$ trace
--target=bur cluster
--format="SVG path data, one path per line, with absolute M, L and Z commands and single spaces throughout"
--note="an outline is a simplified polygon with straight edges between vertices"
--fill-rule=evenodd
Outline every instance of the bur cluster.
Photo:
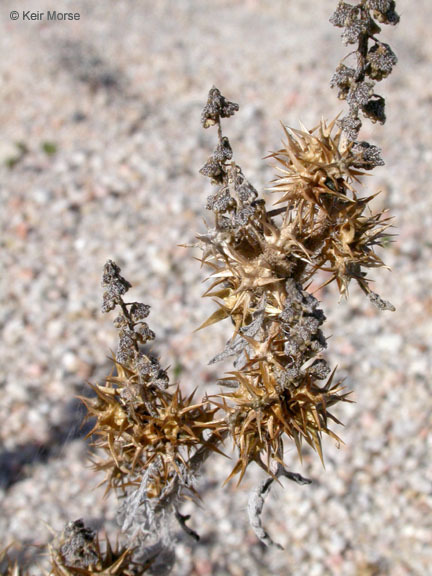
M 93 444 L 104 457 L 94 462 L 95 468 L 105 472 L 107 491 L 114 490 L 121 500 L 119 519 L 125 532 L 130 534 L 130 545 L 139 548 L 139 554 L 135 553 L 134 560 L 143 564 L 154 558 L 151 569 L 162 574 L 172 566 L 174 553 L 171 518 L 175 518 L 189 535 L 199 538 L 186 524 L 187 518 L 177 509 L 185 497 L 196 498 L 195 478 L 198 468 L 211 452 L 219 452 L 220 433 L 214 416 L 217 409 L 206 400 L 193 402 L 194 392 L 185 398 L 179 385 L 170 385 L 167 373 L 156 356 L 145 351 L 145 346 L 156 337 L 146 322 L 150 310 L 150 306 L 137 302 L 125 302 L 125 296 L 132 285 L 121 275 L 119 265 L 110 260 L 105 264 L 102 282 L 104 289 L 102 312 L 117 310 L 119 314 L 113 321 L 118 331 L 119 343 L 113 363 L 113 372 L 103 384 L 90 385 L 96 396 L 82 399 L 87 408 L 88 418 L 94 419 L 94 426 L 90 434 L 93 438 Z
M 218 126 L 218 144 L 200 171 L 216 187 L 207 200 L 207 208 L 214 213 L 214 225 L 198 237 L 202 253 L 201 263 L 210 270 L 209 287 L 204 295 L 213 299 L 219 308 L 200 326 L 205 327 L 227 318 L 231 318 L 233 333 L 224 350 L 212 359 L 212 363 L 232 357 L 234 369 L 219 381 L 224 390 L 209 399 L 224 417 L 226 431 L 239 455 L 227 480 L 237 475 L 240 483 L 250 464 L 255 463 L 269 475 L 269 480 L 252 494 L 249 509 L 251 523 L 260 539 L 269 545 L 271 539 L 262 527 L 260 517 L 264 496 L 273 480 L 282 476 L 298 480 L 288 469 L 293 464 L 286 461 L 287 447 L 293 442 L 301 459 L 304 442 L 316 451 L 323 462 L 322 437 L 328 435 L 340 444 L 341 440 L 333 430 L 332 424 L 340 424 L 331 408 L 342 401 L 347 401 L 347 394 L 329 366 L 325 354 L 327 344 L 323 329 L 325 316 L 310 286 L 316 286 L 318 272 L 325 279 L 320 286 L 335 282 L 341 295 L 346 296 L 353 280 L 380 310 L 395 310 L 391 304 L 372 291 L 367 270 L 385 266 L 376 250 L 388 239 L 389 219 L 385 212 L 373 213 L 368 205 L 374 196 L 362 196 L 357 189 L 364 170 L 370 168 L 372 146 L 364 143 L 356 143 L 347 138 L 343 124 L 323 121 L 313 130 L 284 128 L 284 140 L 281 148 L 268 156 L 276 162 L 277 174 L 270 189 L 276 196 L 275 206 L 270 209 L 235 161 L 229 139 L 223 135 L 221 119 L 226 116 L 216 111 L 229 109 L 231 115 L 239 108 L 213 87 L 202 115 L 202 127 Z

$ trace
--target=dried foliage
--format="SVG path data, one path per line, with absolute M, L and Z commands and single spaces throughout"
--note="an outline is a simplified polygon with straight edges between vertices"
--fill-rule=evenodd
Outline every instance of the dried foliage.
M 269 210 L 233 159 L 232 147 L 222 131 L 221 118 L 215 111 L 224 109 L 228 100 L 213 86 L 201 119 L 204 127 L 218 126 L 218 142 L 214 151 L 200 171 L 218 188 L 207 200 L 207 208 L 215 212 L 214 227 L 198 237 L 203 254 L 201 262 L 210 269 L 210 288 L 204 293 L 218 304 L 218 308 L 200 327 L 205 327 L 226 318 L 232 318 L 233 334 L 225 348 L 212 362 L 234 356 L 234 369 L 220 383 L 234 390 L 214 395 L 210 400 L 224 415 L 226 429 L 238 451 L 238 459 L 228 479 L 238 474 L 240 482 L 251 462 L 255 462 L 270 475 L 270 479 L 289 474 L 284 457 L 286 441 L 294 441 L 301 460 L 302 441 L 316 450 L 323 462 L 322 436 L 327 435 L 340 442 L 329 423 L 340 423 L 330 409 L 348 396 L 322 356 L 327 342 L 321 329 L 325 318 L 317 300 L 308 290 L 318 270 L 327 273 L 326 285 L 335 281 L 341 295 L 346 296 L 352 279 L 380 310 L 394 310 L 393 306 L 371 290 L 366 270 L 385 266 L 376 250 L 388 236 L 389 219 L 385 212 L 372 213 L 368 205 L 374 196 L 361 196 L 356 188 L 364 171 L 381 164 L 378 148 L 364 142 L 355 142 L 346 133 L 343 121 L 322 122 L 313 130 L 284 128 L 285 139 L 282 148 L 269 156 L 277 161 L 278 174 L 270 190 L 279 195 L 275 203 L 278 207 Z M 250 507 L 251 523 L 260 539 L 267 544 L 272 542 L 261 524 L 262 496 L 272 483 L 265 485 Z M 372 85 L 361 83 L 356 76 L 347 92 L 347 98 L 353 110 L 359 110 L 352 95 L 357 89 L 357 99 L 366 108 Z M 390 56 L 379 64 L 375 54 L 378 49 L 371 47 L 366 73 L 377 80 L 384 76 L 384 68 L 390 73 Z M 363 18 L 367 7 L 364 1 L 362 6 L 350 13 L 346 4 L 340 3 L 335 22 L 347 24 L 349 12 L 352 36 L 356 29 L 357 13 Z M 393 3 L 387 7 L 383 17 L 389 18 Z M 357 32 L 369 38 L 368 27 Z M 239 108 L 230 102 L 230 115 Z M 211 109 L 211 123 L 206 117 Z
M 338 88 L 338 98 L 348 101 L 349 113 L 338 121 L 348 141 L 355 142 L 362 125 L 360 114 L 374 122 L 385 123 L 385 101 L 383 97 L 375 93 L 375 84 L 388 76 L 397 62 L 397 58 L 389 45 L 380 41 L 377 36 L 381 31 L 379 24 L 394 25 L 399 22 L 399 17 L 395 10 L 395 0 L 362 0 L 353 5 L 340 0 L 337 7 L 330 20 L 333 25 L 343 29 L 342 38 L 346 45 L 356 45 L 356 49 L 340 62 L 331 80 L 331 87 Z M 357 142 L 354 147 L 362 159 L 362 168 L 368 170 L 384 164 L 378 148 L 365 142 Z M 355 61 L 350 65 L 346 64 L 347 59 Z

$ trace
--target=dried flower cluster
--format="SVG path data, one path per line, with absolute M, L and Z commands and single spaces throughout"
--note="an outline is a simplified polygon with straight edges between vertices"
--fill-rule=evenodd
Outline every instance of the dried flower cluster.
M 383 97 L 375 93 L 375 84 L 388 76 L 397 62 L 397 58 L 388 44 L 380 41 L 377 37 L 381 29 L 378 23 L 383 24 L 396 25 L 399 21 L 399 16 L 395 12 L 395 0 L 362 0 L 354 5 L 341 1 L 329 21 L 335 26 L 343 29 L 342 37 L 345 45 L 356 45 L 356 52 L 348 54 L 347 58 L 355 56 L 356 63 L 351 66 L 346 65 L 345 59 L 338 65 L 331 81 L 331 87 L 338 87 L 338 98 L 347 101 L 349 108 L 348 114 L 338 122 L 349 141 L 356 141 L 362 122 L 359 113 L 375 122 L 384 123 L 386 119 L 385 112 L 385 101 Z M 354 148 L 363 160 L 363 169 L 371 169 L 384 163 L 377 147 L 369 145 L 365 142 L 357 142 Z
M 285 222 L 291 236 L 301 243 L 301 252 L 297 255 L 298 263 L 294 274 L 302 282 L 308 282 L 318 269 L 330 273 L 329 283 L 335 279 L 341 294 L 346 295 L 351 280 L 357 281 L 361 288 L 381 309 L 392 309 L 391 304 L 385 302 L 371 291 L 364 269 L 380 267 L 384 264 L 374 250 L 388 234 L 389 220 L 385 212 L 372 214 L 368 205 L 374 196 L 360 197 L 354 186 L 363 172 L 358 170 L 358 156 L 351 143 L 345 140 L 340 129 L 333 137 L 334 120 L 329 126 L 324 123 L 310 132 L 285 129 L 286 140 L 283 148 L 271 155 L 278 161 L 280 174 L 270 189 L 283 194 L 277 203 L 285 204 Z

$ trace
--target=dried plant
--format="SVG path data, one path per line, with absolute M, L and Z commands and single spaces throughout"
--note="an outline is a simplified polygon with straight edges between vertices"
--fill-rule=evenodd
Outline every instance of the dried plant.
M 233 116 L 240 107 L 223 96 L 215 86 L 210 90 L 201 118 L 203 128 L 216 127 L 218 136 L 216 148 L 200 170 L 217 188 L 207 199 L 207 208 L 214 213 L 214 225 L 197 237 L 202 252 L 201 263 L 210 270 L 209 286 L 204 296 L 212 298 L 219 306 L 200 329 L 230 317 L 234 330 L 223 351 L 212 358 L 211 363 L 233 357 L 233 370 L 220 379 L 222 391 L 193 403 L 193 394 L 185 399 L 178 385 L 170 389 L 166 371 L 162 369 L 158 359 L 143 353 L 142 346 L 155 337 L 145 321 L 150 307 L 122 299 L 130 287 L 112 260 L 104 268 L 104 313 L 117 307 L 121 312 L 114 322 L 119 332 L 119 346 L 113 362 L 115 371 L 103 385 L 94 385 L 95 399 L 85 399 L 89 417 L 95 417 L 94 442 L 107 458 L 94 464 L 106 473 L 107 490 L 115 489 L 123 499 L 120 515 L 124 530 L 132 534 L 131 544 L 138 543 L 142 560 L 154 556 L 169 572 L 173 559 L 171 517 L 175 517 L 192 537 L 198 538 L 178 509 L 184 497 L 196 497 L 196 474 L 210 453 L 219 452 L 223 441 L 230 438 L 239 455 L 226 482 L 236 477 L 239 484 L 253 462 L 265 471 L 269 477 L 250 495 L 249 518 L 258 537 L 267 545 L 274 543 L 260 522 L 264 499 L 273 481 L 283 476 L 303 485 L 310 481 L 288 470 L 285 454 L 287 443 L 294 442 L 301 460 L 304 441 L 323 459 L 322 438 L 326 435 L 341 443 L 331 424 L 340 424 L 332 408 L 349 396 L 323 356 L 327 343 L 322 329 L 326 317 L 310 288 L 318 271 L 328 275 L 323 284 L 335 282 L 341 295 L 347 296 L 352 279 L 380 310 L 394 310 L 393 306 L 371 290 L 367 270 L 385 266 L 376 250 L 388 236 L 390 221 L 385 212 L 372 213 L 368 205 L 374 196 L 361 196 L 357 188 L 364 172 L 383 163 L 377 146 L 355 141 L 361 124 L 359 113 L 383 122 L 383 98 L 372 93 L 373 84 L 389 74 L 397 60 L 390 48 L 376 39 L 379 28 L 375 21 L 396 24 L 395 2 L 362 1 L 354 6 L 340 1 L 331 23 L 344 28 L 344 42 L 357 45 L 357 70 L 340 63 L 332 81 L 349 105 L 348 117 L 318 124 L 313 130 L 284 128 L 283 147 L 268 156 L 275 161 L 278 173 L 269 190 L 276 194 L 275 207 L 269 207 L 234 160 L 232 146 L 222 130 L 222 119 Z
M 236 477 L 238 485 L 253 462 L 265 471 L 267 477 L 250 495 L 248 511 L 252 527 L 260 540 L 268 545 L 275 544 L 261 523 L 264 500 L 273 482 L 283 476 L 302 485 L 311 482 L 288 469 L 286 446 L 293 442 L 301 461 L 304 442 L 324 461 L 322 442 L 324 435 L 341 442 L 332 425 L 340 423 L 333 410 L 338 403 L 348 401 L 348 394 L 323 355 L 328 345 L 322 329 L 326 318 L 315 295 L 317 273 L 321 273 L 321 285 L 335 283 L 342 297 L 346 296 L 353 280 L 380 310 L 394 310 L 393 306 L 370 289 L 369 269 L 385 267 L 376 250 L 389 235 L 390 220 L 385 211 L 373 213 L 368 206 L 375 195 L 360 195 L 358 185 L 364 172 L 383 164 L 378 147 L 356 140 L 361 126 L 360 114 L 384 124 L 384 99 L 373 92 L 375 84 L 389 75 L 397 60 L 390 47 L 378 40 L 379 24 L 397 24 L 394 0 L 363 0 L 353 5 L 340 1 L 330 21 L 343 29 L 343 41 L 357 46 L 350 56 L 356 59 L 356 68 L 340 62 L 331 81 L 350 108 L 345 118 L 323 121 L 311 130 L 284 127 L 283 147 L 269 155 L 278 172 L 269 189 L 275 196 L 274 207 L 269 207 L 234 160 L 232 146 L 222 130 L 222 120 L 233 116 L 240 108 L 212 87 L 201 117 L 203 128 L 217 127 L 216 147 L 200 171 L 216 186 L 205 207 L 214 213 L 214 224 L 196 238 L 202 251 L 201 262 L 209 271 L 209 286 L 204 296 L 212 298 L 219 308 L 199 327 L 204 328 L 230 317 L 233 331 L 224 349 L 210 363 L 233 358 L 233 370 L 220 379 L 221 392 L 194 402 L 194 393 L 185 398 L 178 384 L 172 386 L 160 360 L 143 348 L 156 337 L 146 322 L 150 306 L 124 300 L 130 286 L 113 260 L 106 263 L 103 274 L 103 312 L 118 311 L 114 322 L 119 334 L 119 344 L 113 361 L 113 370 L 104 383 L 90 385 L 95 396 L 82 399 L 94 424 L 90 435 L 97 450 L 93 466 L 105 474 L 106 491 L 114 490 L 120 499 L 119 520 L 128 539 L 126 546 L 113 550 L 108 540 L 102 549 L 96 534 L 79 521 L 69 523 L 50 548 L 52 575 L 87 574 L 167 574 L 174 563 L 173 517 L 192 538 L 199 539 L 178 509 L 185 498 L 198 499 L 197 475 L 209 455 L 222 452 L 224 442 L 230 438 L 238 455 L 226 482 Z M 19 574 L 13 566 L 6 574 Z
M 97 395 L 95 399 L 83 399 L 88 409 L 88 416 L 97 418 L 91 434 L 97 437 L 95 445 L 107 454 L 108 460 L 96 463 L 96 468 L 106 471 L 108 488 L 121 489 L 124 493 L 127 487 L 141 487 L 143 472 L 147 477 L 145 490 L 148 498 L 161 498 L 162 492 L 178 474 L 188 484 L 185 466 L 193 448 L 206 444 L 203 433 L 215 427 L 212 421 L 215 410 L 210 410 L 205 403 L 192 404 L 193 394 L 184 399 L 178 384 L 172 392 L 168 390 L 169 381 L 166 371 L 162 369 L 157 358 L 146 356 L 138 346 L 154 339 L 154 334 L 144 320 L 149 314 L 149 306 L 135 302 L 126 304 L 122 298 L 131 285 L 120 275 L 120 270 L 114 262 L 108 260 L 104 270 L 103 284 L 107 289 L 104 295 L 103 310 L 107 312 L 118 306 L 121 312 L 114 322 L 119 331 L 119 346 L 114 360 L 115 374 L 108 377 L 105 385 L 91 386 Z

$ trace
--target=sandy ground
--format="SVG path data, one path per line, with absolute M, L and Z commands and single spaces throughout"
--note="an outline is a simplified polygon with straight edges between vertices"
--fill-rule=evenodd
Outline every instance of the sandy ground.
M 87 446 L 79 427 L 84 412 L 75 396 L 86 392 L 86 381 L 98 381 L 110 371 L 108 356 L 117 338 L 109 317 L 100 314 L 102 266 L 109 257 L 117 261 L 134 287 L 134 297 L 152 305 L 150 324 L 158 336 L 156 350 L 188 392 L 198 385 L 203 393 L 222 375 L 223 367 L 206 365 L 230 335 L 224 323 L 193 335 L 193 331 L 208 315 L 213 303 L 201 299 L 203 274 L 191 251 L 178 246 L 204 230 L 204 201 L 211 187 L 198 171 L 213 148 L 215 134 L 200 127 L 200 110 L 213 83 L 240 106 L 240 112 L 225 125 L 239 165 L 259 190 L 266 188 L 274 170 L 262 157 L 280 146 L 281 124 L 315 126 L 322 116 L 332 119 L 343 107 L 327 84 L 336 66 L 347 51 L 328 19 L 337 2 L 330 0 L 254 0 L 62 1 L 61 10 L 81 13 L 79 22 L 11 21 L 10 11 L 58 9 L 49 0 L 3 0 L 0 7 L 1 83 L 0 192 L 1 196 L 0 319 L 3 334 L 0 344 L 0 547 L 17 540 L 33 574 L 41 574 L 39 549 L 50 537 L 48 526 L 60 531 L 66 521 L 80 518 L 115 535 L 115 500 L 102 500 L 103 489 L 93 489 L 101 479 L 85 465 Z M 377 291 L 396 305 L 396 313 L 377 313 L 354 287 L 348 302 L 340 302 L 333 286 L 319 294 L 328 318 L 329 356 L 357 400 L 337 411 L 346 428 L 339 431 L 346 444 L 340 449 L 326 441 L 326 469 L 307 451 L 301 467 L 292 448 L 287 456 L 294 469 L 313 479 L 311 487 L 287 485 L 272 492 L 265 514 L 269 530 L 285 551 L 264 550 L 249 527 L 245 509 L 248 491 L 262 478 L 253 468 L 240 488 L 220 487 L 231 466 L 221 457 L 209 461 L 200 483 L 204 506 L 193 510 L 192 524 L 203 538 L 195 545 L 179 532 L 177 575 L 407 576 L 432 574 L 431 368 L 432 336 L 432 198 L 430 191 L 432 156 L 431 1 L 397 0 L 401 24 L 382 33 L 399 57 L 399 65 L 379 89 L 386 98 L 388 123 L 383 127 L 364 124 L 362 137 L 381 146 L 387 164 L 364 182 L 365 194 L 382 190 L 375 207 L 390 209 L 398 236 L 383 255 L 393 270 L 373 273 Z

